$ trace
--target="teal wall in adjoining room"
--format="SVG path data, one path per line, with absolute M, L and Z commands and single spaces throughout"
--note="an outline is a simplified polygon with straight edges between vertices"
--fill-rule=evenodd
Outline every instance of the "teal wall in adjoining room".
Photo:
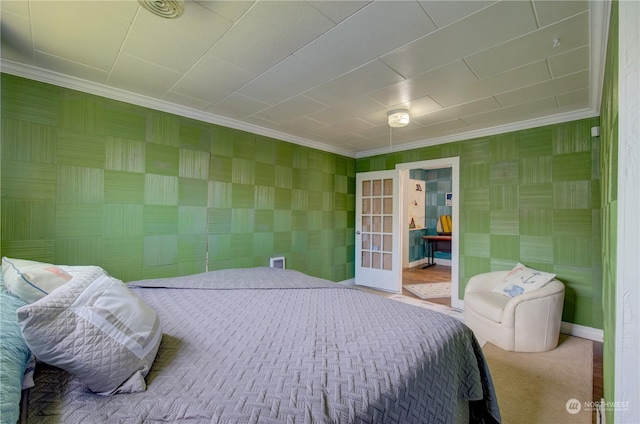
M 409 171 L 409 177 L 414 180 L 420 180 L 425 182 L 424 186 L 425 202 L 425 221 L 426 227 L 422 229 L 409 231 L 409 262 L 413 262 L 424 258 L 426 254 L 423 241 L 421 236 L 428 235 L 433 235 L 437 234 L 437 223 L 441 215 L 451 215 L 452 210 L 451 206 L 446 206 L 445 195 L 452 190 L 451 168 L 443 168 L 441 169 L 413 169 Z M 434 255 L 436 258 L 451 259 L 451 254 L 447 251 L 436 251 Z
M 591 138 L 591 127 L 599 124 L 599 117 L 583 120 L 438 145 L 389 154 L 356 159 L 356 172 L 362 172 L 393 169 L 395 164 L 450 157 L 460 157 L 460 228 L 453 231 L 460 231 L 460 294 L 471 276 L 487 271 L 511 269 L 517 262 L 545 271 L 554 272 L 567 287 L 563 316 L 564 321 L 596 328 L 603 328 L 600 190 L 600 151 L 599 138 Z
M 64 264 L 96 264 L 122 280 L 191 274 L 209 269 L 267 266 L 271 256 L 285 256 L 287 267 L 339 282 L 354 277 L 355 159 L 269 138 L 2 73 L 1 193 L 0 255 Z

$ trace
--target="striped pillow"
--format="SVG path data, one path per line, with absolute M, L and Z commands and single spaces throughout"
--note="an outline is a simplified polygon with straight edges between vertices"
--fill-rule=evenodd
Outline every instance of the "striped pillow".
M 52 264 L 26 260 L 2 257 L 2 270 L 5 286 L 9 292 L 19 297 L 28 303 L 32 303 L 40 299 L 59 287 L 71 280 L 72 276 L 61 268 Z

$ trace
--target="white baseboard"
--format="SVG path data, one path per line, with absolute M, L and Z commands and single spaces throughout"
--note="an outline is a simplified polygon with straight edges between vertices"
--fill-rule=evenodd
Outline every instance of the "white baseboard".
M 603 330 L 562 321 L 561 326 L 561 333 L 583 338 L 598 342 L 603 342 L 604 338 Z
M 408 267 L 411 268 L 421 266 L 427 263 L 427 258 L 424 258 L 414 261 L 408 263 Z M 449 259 L 438 258 L 434 258 L 436 264 L 441 265 L 447 266 L 451 266 L 452 261 Z
M 345 280 L 338 282 L 340 284 L 346 286 L 354 286 L 355 284 L 355 278 L 350 278 L 352 279 Z

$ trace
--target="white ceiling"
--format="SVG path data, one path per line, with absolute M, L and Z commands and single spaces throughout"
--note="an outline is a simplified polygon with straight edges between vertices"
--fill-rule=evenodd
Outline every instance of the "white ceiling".
M 220 1 L 186 1 L 184 14 L 176 20 L 154 16 L 135 1 L 15 1 L 1 0 L 2 71 L 94 93 L 356 157 L 381 152 L 406 149 L 480 135 L 598 115 L 605 44 L 607 6 L 604 1 L 525 1 Z M 407 108 L 413 117 L 408 127 L 390 130 L 385 121 L 388 110 Z

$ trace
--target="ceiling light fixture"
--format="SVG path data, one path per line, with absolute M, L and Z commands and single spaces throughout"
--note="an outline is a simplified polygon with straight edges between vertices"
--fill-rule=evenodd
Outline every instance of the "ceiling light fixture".
M 387 113 L 388 119 L 388 126 L 395 128 L 403 127 L 409 124 L 410 120 L 410 116 L 408 111 L 403 109 L 398 110 L 393 110 Z
M 139 4 L 152 13 L 158 16 L 165 18 L 172 19 L 180 17 L 184 12 L 184 0 L 138 0 Z

